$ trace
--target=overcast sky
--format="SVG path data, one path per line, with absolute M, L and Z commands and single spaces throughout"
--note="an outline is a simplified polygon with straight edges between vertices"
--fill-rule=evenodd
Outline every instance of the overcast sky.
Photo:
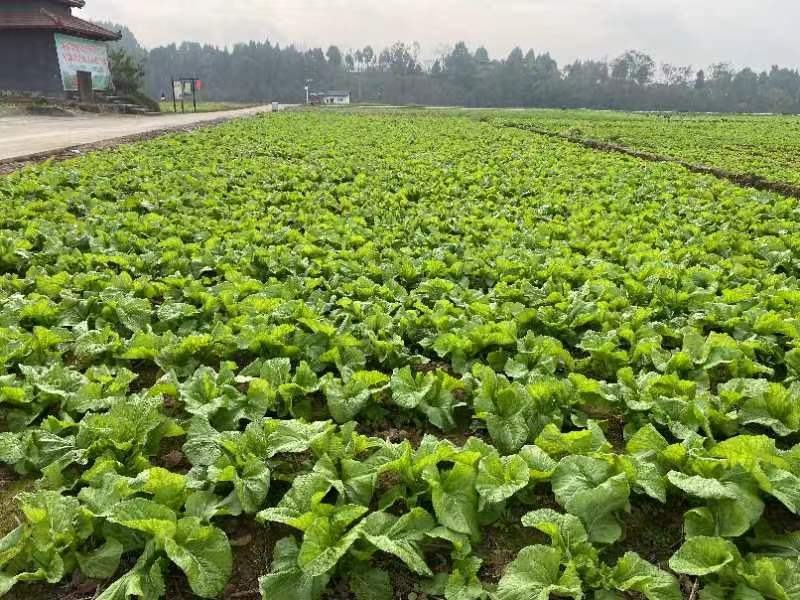
M 252 39 L 292 43 L 304 47 L 338 45 L 343 49 L 362 47 L 370 43 L 377 48 L 399 40 L 421 43 L 424 57 L 434 56 L 441 49 L 463 39 L 473 48 L 483 44 L 493 57 L 504 56 L 515 46 L 550 52 L 561 64 L 577 58 L 610 58 L 629 48 L 643 49 L 660 61 L 703 67 L 724 60 L 738 66 L 765 68 L 774 63 L 794 67 L 800 66 L 800 45 L 796 28 L 800 22 L 800 2 L 793 0 L 355 0 L 88 0 L 82 16 L 127 24 L 146 47 L 187 40 L 206 42 L 222 46 Z

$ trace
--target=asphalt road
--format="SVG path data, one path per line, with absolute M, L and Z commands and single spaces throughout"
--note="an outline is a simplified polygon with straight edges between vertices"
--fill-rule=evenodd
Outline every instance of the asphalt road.
M 271 111 L 271 106 L 260 106 L 230 111 L 192 114 L 166 114 L 152 117 L 140 116 L 82 114 L 71 117 L 61 117 L 20 115 L 0 116 L 0 160 L 11 159 L 28 155 L 65 149 L 76 145 L 92 143 L 174 127 L 179 127 L 207 121 L 248 116 Z

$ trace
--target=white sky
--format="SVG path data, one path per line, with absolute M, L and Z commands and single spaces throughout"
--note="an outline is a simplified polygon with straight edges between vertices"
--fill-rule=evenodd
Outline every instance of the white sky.
M 796 29 L 800 20 L 800 2 L 794 0 L 374 0 L 87 0 L 87 7 L 78 13 L 85 18 L 109 20 L 128 25 L 146 47 L 187 40 L 205 42 L 222 46 L 252 39 L 273 41 L 307 47 L 337 44 L 344 50 L 372 44 L 376 49 L 397 41 L 419 41 L 427 58 L 442 48 L 463 39 L 473 48 L 484 44 L 493 57 L 504 56 L 516 45 L 539 52 L 548 51 L 562 64 L 577 58 L 613 57 L 629 48 L 643 49 L 659 61 L 702 67 L 724 60 L 740 67 L 766 68 L 775 63 L 793 67 L 800 66 L 800 43 Z

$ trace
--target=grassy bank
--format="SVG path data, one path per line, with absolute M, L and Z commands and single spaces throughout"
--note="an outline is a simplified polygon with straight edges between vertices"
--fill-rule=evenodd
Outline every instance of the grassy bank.
M 252 103 L 216 102 L 198 102 L 197 107 L 197 112 L 219 112 L 246 108 L 255 105 Z M 160 107 L 162 112 L 167 113 L 175 112 L 175 108 L 172 101 L 160 102 Z M 185 112 L 194 112 L 194 108 L 190 100 L 184 103 L 185 108 Z M 177 108 L 177 112 L 181 113 L 181 105 L 178 101 Z

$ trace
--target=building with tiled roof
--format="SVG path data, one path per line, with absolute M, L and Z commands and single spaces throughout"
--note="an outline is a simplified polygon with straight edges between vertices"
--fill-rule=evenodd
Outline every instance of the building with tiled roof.
M 107 89 L 111 82 L 106 46 L 106 42 L 120 39 L 121 35 L 72 15 L 73 9 L 81 9 L 85 4 L 85 0 L 0 0 L 0 91 L 28 92 L 51 96 L 63 96 L 65 92 L 77 89 L 78 71 L 92 74 L 93 89 Z

